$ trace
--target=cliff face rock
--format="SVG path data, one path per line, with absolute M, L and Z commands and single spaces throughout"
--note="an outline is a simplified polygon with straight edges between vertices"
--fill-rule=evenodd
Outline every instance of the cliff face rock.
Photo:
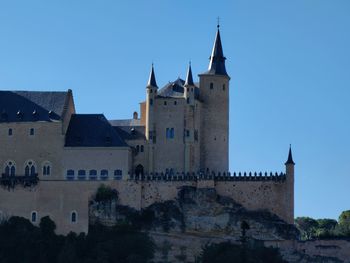
M 116 199 L 105 202 L 90 202 L 90 224 L 98 222 L 106 225 L 125 224 L 131 224 L 143 231 L 147 231 L 153 239 L 157 248 L 154 262 L 193 262 L 202 250 L 203 246 L 209 243 L 218 243 L 229 241 L 240 245 L 243 235 L 246 240 L 260 240 L 266 246 L 278 247 L 285 260 L 292 263 L 323 262 L 335 263 L 342 262 L 350 262 L 350 242 L 345 240 L 313 241 L 299 242 L 299 233 L 295 226 L 288 224 L 276 216 L 266 211 L 249 211 L 230 198 L 219 196 L 213 188 L 199 189 L 192 187 L 182 187 L 179 192 L 176 200 L 153 204 L 142 211 L 138 211 L 129 207 L 119 205 Z
M 288 224 L 276 216 L 266 211 L 249 211 L 239 204 L 230 198 L 221 196 L 216 193 L 215 189 L 199 189 L 192 187 L 183 187 L 179 192 L 176 200 L 153 204 L 142 211 L 137 211 L 128 207 L 117 205 L 114 200 L 106 204 L 101 204 L 95 203 L 90 206 L 90 219 L 92 223 L 98 221 L 108 225 L 119 223 L 123 221 L 128 222 L 145 230 L 156 232 L 177 233 L 187 233 L 208 236 L 216 236 L 223 237 L 233 240 L 240 240 L 242 236 L 243 227 L 246 237 L 261 240 L 283 240 L 296 239 L 300 236 L 298 230 L 292 225 Z

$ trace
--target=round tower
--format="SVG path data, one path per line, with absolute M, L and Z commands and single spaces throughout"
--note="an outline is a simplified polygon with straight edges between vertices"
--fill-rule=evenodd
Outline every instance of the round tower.
M 218 24 L 216 36 L 209 64 L 208 71 L 199 75 L 200 102 L 202 102 L 201 115 L 201 126 L 200 135 L 201 141 L 200 166 L 202 171 L 227 172 L 229 168 L 229 84 L 230 78 L 226 72 L 225 63 L 226 58 L 224 56 L 221 41 L 219 26 Z
M 146 140 L 148 144 L 148 172 L 153 172 L 154 164 L 154 144 L 156 140 L 155 127 L 155 100 L 157 93 L 157 91 L 158 87 L 156 82 L 153 64 L 152 65 L 149 80 L 146 89 L 146 121 L 145 134 Z
M 288 158 L 285 164 L 286 168 L 286 197 L 285 204 L 287 211 L 287 222 L 291 224 L 294 224 L 294 170 L 295 164 L 293 160 L 291 147 L 290 145 L 288 156 Z

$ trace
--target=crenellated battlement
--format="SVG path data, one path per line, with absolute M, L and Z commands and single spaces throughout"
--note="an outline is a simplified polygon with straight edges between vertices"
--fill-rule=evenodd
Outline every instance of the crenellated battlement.
M 143 175 L 129 174 L 128 180 L 135 181 L 197 181 L 205 180 L 224 181 L 267 181 L 284 182 L 286 179 L 286 174 L 281 172 L 280 173 L 276 172 L 275 173 L 271 172 L 232 172 L 234 173 L 226 172 L 220 172 L 216 173 L 212 172 L 183 173 L 185 172 L 179 173 L 162 173 L 164 172 L 159 173 L 146 173 Z

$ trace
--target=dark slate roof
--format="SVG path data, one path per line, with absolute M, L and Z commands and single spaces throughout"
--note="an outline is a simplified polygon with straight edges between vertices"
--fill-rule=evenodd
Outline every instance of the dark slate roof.
M 194 85 L 193 80 L 191 66 L 191 64 L 189 64 L 187 75 L 186 80 L 184 85 L 188 86 L 187 85 L 193 86 Z
M 290 145 L 289 152 L 287 162 L 284 164 L 286 165 L 290 164 L 295 165 L 295 164 L 293 160 L 291 147 Z
M 113 126 L 113 127 L 124 140 L 145 140 L 145 127 L 143 126 Z
M 149 79 L 147 86 L 148 87 L 158 87 L 156 81 L 154 70 L 153 63 L 152 65 Z
M 223 52 L 221 40 L 219 27 L 218 27 L 214 44 L 211 56 L 210 57 L 210 61 L 208 71 L 204 74 L 223 75 L 228 76 L 227 71 L 226 73 L 225 62 L 226 58 L 224 57 Z
M 185 80 L 178 78 L 178 79 L 165 85 L 163 88 L 158 91 L 158 96 L 163 97 L 183 97 L 184 95 L 184 90 Z M 196 86 L 195 88 L 195 96 L 197 99 L 199 92 L 199 90 Z
M 20 122 L 43 121 L 48 121 L 59 120 L 61 119 L 67 96 L 69 91 L 67 92 L 51 92 L 29 91 L 0 91 L 0 122 Z
M 110 124 L 103 114 L 72 114 L 66 135 L 65 147 L 121 147 L 128 146 L 117 131 Z

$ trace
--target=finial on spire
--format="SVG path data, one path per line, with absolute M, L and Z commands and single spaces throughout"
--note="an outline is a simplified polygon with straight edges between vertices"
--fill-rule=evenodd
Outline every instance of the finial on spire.
M 293 162 L 292 152 L 291 145 L 290 143 L 288 158 L 286 163 L 285 164 L 285 165 L 289 165 L 290 164 L 295 165 L 294 160 Z
M 190 60 L 189 65 L 187 75 L 185 83 L 185 86 L 194 86 L 191 67 L 191 62 Z
M 147 86 L 148 87 L 152 86 L 153 87 L 158 87 L 156 82 L 154 70 L 154 65 L 152 61 L 152 63 L 151 70 L 148 83 Z
M 220 26 L 220 17 L 218 15 L 217 20 L 217 27 L 219 30 Z
M 225 61 L 226 59 L 223 54 L 223 50 L 221 40 L 219 26 L 220 28 L 219 19 L 218 17 L 217 31 L 215 40 L 214 44 L 210 58 L 210 62 L 209 65 L 208 70 L 205 74 L 219 75 L 223 75 L 228 76 L 225 66 Z

